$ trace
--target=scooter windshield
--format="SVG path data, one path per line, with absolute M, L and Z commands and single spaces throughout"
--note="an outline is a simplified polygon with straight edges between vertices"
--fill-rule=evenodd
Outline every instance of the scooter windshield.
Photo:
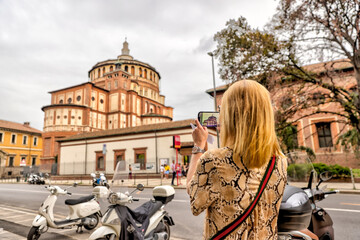
M 111 182 L 112 187 L 115 186 L 120 186 L 124 185 L 125 181 L 127 181 L 129 177 L 129 167 L 126 163 L 126 161 L 118 161 L 118 162 L 114 171 L 114 173 L 113 178 Z

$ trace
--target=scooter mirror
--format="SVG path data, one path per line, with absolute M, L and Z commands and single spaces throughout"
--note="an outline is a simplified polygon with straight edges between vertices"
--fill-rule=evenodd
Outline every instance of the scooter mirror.
M 327 181 L 330 180 L 333 176 L 332 172 L 328 171 L 324 171 L 326 172 L 322 172 L 319 177 L 321 177 L 319 178 L 323 181 Z
M 96 176 L 96 174 L 94 173 L 89 174 L 91 175 L 91 177 L 95 178 Z
M 75 187 L 79 186 L 78 185 L 77 181 L 76 183 L 75 181 L 72 186 Z
M 137 186 L 137 190 L 142 191 L 144 190 L 144 185 L 142 184 L 138 184 Z

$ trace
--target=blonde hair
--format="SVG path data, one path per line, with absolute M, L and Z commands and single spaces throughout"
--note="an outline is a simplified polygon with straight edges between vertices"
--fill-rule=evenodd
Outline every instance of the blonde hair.
M 269 161 L 272 156 L 284 156 L 280 149 L 275 130 L 275 126 L 274 115 L 268 90 L 263 86 L 257 82 L 252 80 L 242 80 L 233 84 L 225 93 L 222 100 L 220 115 L 220 124 L 221 128 L 220 135 L 222 147 L 226 146 L 232 148 L 234 153 L 233 157 L 235 162 L 240 161 L 241 156 L 245 166 L 251 168 L 260 167 Z

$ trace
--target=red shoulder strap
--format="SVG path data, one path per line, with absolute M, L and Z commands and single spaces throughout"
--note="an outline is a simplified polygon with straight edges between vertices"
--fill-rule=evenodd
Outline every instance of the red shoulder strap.
M 258 191 L 253 201 L 249 206 L 244 212 L 242 215 L 241 215 L 231 223 L 226 226 L 211 238 L 211 240 L 218 240 L 223 239 L 227 236 L 239 226 L 251 213 L 253 211 L 261 196 L 271 176 L 276 164 L 276 158 L 277 157 L 273 156 L 267 167 L 266 171 L 262 180 L 259 186 Z

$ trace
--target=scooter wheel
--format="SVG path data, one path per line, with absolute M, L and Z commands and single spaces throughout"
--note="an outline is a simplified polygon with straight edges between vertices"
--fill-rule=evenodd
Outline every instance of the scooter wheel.
M 30 230 L 27 237 L 27 240 L 35 240 L 39 239 L 41 234 L 39 228 L 40 227 L 36 227 L 32 226 Z
M 167 234 L 167 239 L 165 240 L 169 240 L 170 238 L 170 227 L 167 221 L 165 220 L 164 222 L 165 230 Z
M 93 215 L 86 217 L 92 219 L 90 220 L 91 224 L 87 225 L 84 225 L 84 228 L 88 230 L 92 230 L 93 229 L 98 225 L 99 221 L 100 220 L 98 215 L 97 214 L 93 214 Z

